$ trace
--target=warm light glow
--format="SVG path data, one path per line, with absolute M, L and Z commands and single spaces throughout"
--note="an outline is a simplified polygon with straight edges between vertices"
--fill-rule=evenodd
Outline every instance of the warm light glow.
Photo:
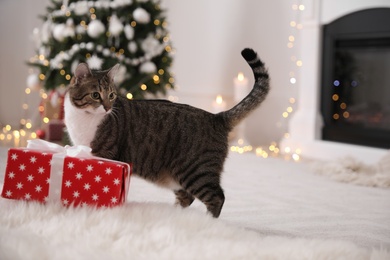
M 291 84 L 295 84 L 296 83 L 296 79 L 294 78 L 290 78 L 290 82 Z
M 32 127 L 32 124 L 29 122 L 26 123 L 26 128 L 29 129 L 33 128 Z
M 290 24 L 291 27 L 295 27 L 296 26 L 296 22 L 295 21 L 291 21 Z
M 302 5 L 298 5 L 300 6 L 298 7 L 300 11 L 303 11 L 305 8 L 305 6 L 301 4 Z
M 349 118 L 349 114 L 350 116 L 349 112 L 345 111 L 343 114 L 344 119 L 345 118 Z
M 42 99 L 47 99 L 47 94 L 46 93 L 42 93 L 41 95 Z
M 14 130 L 13 133 L 14 137 L 16 138 L 20 138 L 20 132 L 18 130 Z
M 298 154 L 294 153 L 292 156 L 293 160 L 295 161 L 299 161 L 300 157 Z
M 334 114 L 333 117 L 333 119 L 338 120 L 339 118 L 339 114 Z
M 290 153 L 291 152 L 291 148 L 289 147 L 285 147 L 284 151 L 286 152 L 284 153 Z
M 338 101 L 339 100 L 339 96 L 336 94 L 335 93 L 332 97 L 333 101 Z
M 244 75 L 241 71 L 240 74 L 239 72 L 237 78 L 239 81 L 243 81 L 244 79 Z
M 0 140 L 3 140 L 1 141 L 5 140 L 5 135 L 4 134 L 0 134 Z
M 346 103 L 345 104 L 344 102 L 340 104 L 340 108 L 342 109 L 346 109 L 347 106 Z
M 288 116 L 288 112 L 283 112 L 282 116 L 285 118 L 289 117 Z
M 133 97 L 134 96 L 130 93 L 127 93 L 126 97 L 129 99 L 132 99 Z
M 290 98 L 289 101 L 292 105 L 293 104 L 295 103 L 295 98 Z
M 28 109 L 28 104 L 23 104 L 22 107 L 25 111 L 26 110 Z
M 140 88 L 141 88 L 141 90 L 145 91 L 147 88 L 148 87 L 144 84 L 142 84 Z
M 6 125 L 5 128 L 8 132 L 9 131 L 11 130 L 11 126 L 10 125 Z
M 37 134 L 34 132 L 33 133 L 32 132 L 30 136 L 32 139 L 36 139 L 37 138 Z
M 50 119 L 48 117 L 44 117 L 43 120 L 44 123 L 49 123 Z
M 216 103 L 220 105 L 221 104 L 223 103 L 223 99 L 221 95 L 218 95 L 216 98 Z
M 301 60 L 298 60 L 296 63 L 297 66 L 300 67 L 304 64 L 303 63 Z
M 293 109 L 292 107 L 288 107 L 287 110 L 288 113 L 290 113 L 294 110 Z
M 30 94 L 31 93 L 31 89 L 30 88 L 26 88 L 25 91 L 26 94 Z

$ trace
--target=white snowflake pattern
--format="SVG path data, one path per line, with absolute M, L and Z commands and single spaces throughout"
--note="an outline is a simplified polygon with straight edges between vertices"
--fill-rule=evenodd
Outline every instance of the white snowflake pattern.
M 15 177 L 15 173 L 13 172 L 9 172 L 8 176 L 11 180 L 12 179 Z
M 116 202 L 117 204 L 118 200 L 116 197 L 112 197 L 111 199 L 111 203 L 115 204 Z
M 76 179 L 80 180 L 81 179 L 83 175 L 79 172 L 76 174 Z
M 36 193 L 37 192 L 41 192 L 42 191 L 42 187 L 39 185 L 38 184 L 35 188 Z
M 24 148 L 23 153 L 27 153 L 31 151 L 27 149 L 25 149 Z
M 65 183 L 65 186 L 69 188 L 72 184 L 73 183 L 69 180 L 68 179 Z
M 46 153 L 42 153 L 43 156 L 46 156 L 48 154 Z
M 67 166 L 69 169 L 73 169 L 74 167 L 74 163 L 73 162 L 69 162 Z
M 73 193 L 73 197 L 76 198 L 77 198 L 81 195 L 80 194 L 78 191 L 74 191 Z
M 8 190 L 7 190 L 5 194 L 6 194 L 7 197 L 11 197 L 12 195 L 12 191 Z
M 32 182 L 34 180 L 34 176 L 30 174 L 30 175 L 27 176 L 27 180 L 30 182 Z
M 98 164 L 104 164 L 104 162 L 102 161 L 98 161 Z
M 81 203 L 82 207 L 84 207 L 88 206 L 88 203 L 84 202 Z
M 26 200 L 30 200 L 31 199 L 31 195 L 28 193 L 26 193 L 24 197 Z
M 84 185 L 84 189 L 87 190 L 88 190 L 92 187 L 91 186 L 89 183 L 85 183 Z
M 46 181 L 47 184 L 50 184 L 50 178 L 47 178 Z
M 81 162 L 85 161 L 85 159 L 81 158 L 78 160 Z
M 12 160 L 17 160 L 18 159 L 18 155 L 16 154 L 12 154 L 11 157 Z
M 36 161 L 37 163 L 37 158 L 35 156 L 31 156 L 33 157 L 30 157 L 30 162 L 34 164 Z
M 95 201 L 96 201 L 100 198 L 99 197 L 97 194 L 93 194 L 92 196 L 92 200 Z
M 94 179 L 96 183 L 97 181 L 98 183 L 101 181 L 101 177 L 98 175 L 96 175 Z
M 23 184 L 20 182 L 18 182 L 16 186 L 17 189 L 22 189 L 23 188 Z
M 112 173 L 112 169 L 110 168 L 106 168 L 105 171 L 106 174 L 109 175 Z
M 69 203 L 70 202 L 66 199 L 64 199 L 63 202 L 64 205 L 68 205 Z
M 104 186 L 103 188 L 103 192 L 106 193 L 108 193 L 110 189 L 108 186 Z
M 19 166 L 19 170 L 22 171 L 23 171 L 27 168 L 26 167 L 24 164 L 20 164 Z
M 44 167 L 39 167 L 38 169 L 38 173 L 41 174 L 43 174 L 45 170 L 44 171 Z
M 87 167 L 87 171 L 90 172 L 93 170 L 93 166 L 92 165 L 88 165 Z
M 120 180 L 117 178 L 115 179 L 114 179 L 113 183 L 114 181 L 114 185 L 119 185 L 120 184 Z

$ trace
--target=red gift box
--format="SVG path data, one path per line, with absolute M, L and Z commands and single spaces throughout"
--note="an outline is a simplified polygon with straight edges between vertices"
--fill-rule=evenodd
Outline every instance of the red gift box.
M 8 199 L 27 200 L 31 200 L 43 202 L 61 200 L 64 205 L 91 205 L 99 207 L 104 206 L 109 207 L 122 204 L 126 199 L 128 191 L 131 172 L 128 164 L 96 157 L 90 158 L 81 158 L 68 156 L 64 153 L 58 153 L 50 151 L 26 149 L 27 148 L 11 148 L 8 152 L 8 156 L 3 189 L 1 196 Z M 42 142 L 46 141 L 38 140 Z

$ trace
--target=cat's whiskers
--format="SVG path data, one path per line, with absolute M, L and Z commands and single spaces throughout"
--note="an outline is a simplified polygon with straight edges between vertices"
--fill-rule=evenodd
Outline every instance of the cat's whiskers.
M 110 111 L 111 112 L 107 114 L 110 116 L 111 116 L 118 121 L 119 121 L 119 116 L 118 118 L 117 112 L 120 110 L 116 107 L 112 107 Z

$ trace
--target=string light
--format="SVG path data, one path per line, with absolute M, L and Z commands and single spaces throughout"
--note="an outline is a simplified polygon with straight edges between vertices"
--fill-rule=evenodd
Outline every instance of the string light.
M 289 27 L 291 31 L 288 36 L 287 48 L 292 52 L 290 57 L 290 61 L 294 65 L 289 73 L 289 82 L 291 87 L 295 86 L 300 81 L 297 77 L 296 69 L 300 69 L 303 65 L 303 61 L 297 57 L 296 48 L 299 40 L 297 36 L 298 30 L 302 29 L 302 25 L 298 23 L 300 14 L 301 11 L 305 10 L 305 6 L 301 4 L 297 3 L 296 4 L 297 0 L 294 0 L 295 3 L 291 5 L 293 17 L 289 22 Z M 274 157 L 278 157 L 282 156 L 281 153 L 283 153 L 283 158 L 287 160 L 292 160 L 296 162 L 300 160 L 301 149 L 297 148 L 294 152 L 291 147 L 285 147 L 281 152 L 277 142 L 273 142 L 267 147 L 259 147 L 255 149 L 256 155 L 263 158 Z M 285 110 L 285 111 L 281 113 L 281 120 L 277 124 L 278 128 L 284 125 L 282 121 L 289 118 L 291 114 L 294 110 L 294 106 L 296 102 L 296 98 L 292 96 L 288 100 L 288 105 Z M 289 138 L 291 135 L 287 132 L 282 136 L 285 138 Z

